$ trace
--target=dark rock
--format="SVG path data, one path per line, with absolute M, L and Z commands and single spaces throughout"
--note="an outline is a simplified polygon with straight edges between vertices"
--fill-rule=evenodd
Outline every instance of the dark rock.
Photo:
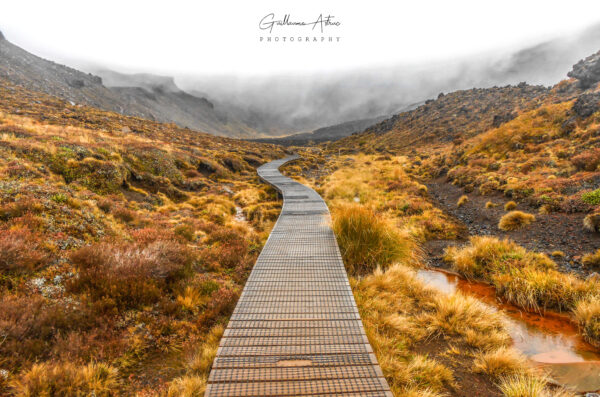
M 1 31 L 0 32 L 0 40 L 5 40 L 5 37 Z
M 83 88 L 85 85 L 84 81 L 81 79 L 70 79 L 66 81 L 68 85 L 73 88 Z
M 492 127 L 496 128 L 503 124 L 512 120 L 517 117 L 517 114 L 513 112 L 508 112 L 510 113 L 500 114 L 494 115 L 492 123 Z
M 561 129 L 564 135 L 568 136 L 569 135 L 575 130 L 576 126 L 576 118 L 574 117 L 570 117 L 570 118 L 563 122 L 561 126 Z
M 578 97 L 572 108 L 577 115 L 582 118 L 587 118 L 600 109 L 600 93 L 594 93 L 592 94 L 584 94 Z
M 585 89 L 590 87 L 600 81 L 600 51 L 580 61 L 574 65 L 572 70 L 567 74 L 569 77 L 576 78 L 579 82 L 580 86 Z

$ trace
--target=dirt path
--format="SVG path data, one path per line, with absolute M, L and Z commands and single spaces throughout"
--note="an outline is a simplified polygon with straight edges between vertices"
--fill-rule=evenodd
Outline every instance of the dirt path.
M 582 224 L 585 214 L 537 214 L 535 209 L 520 203 L 516 209 L 535 214 L 536 221 L 523 229 L 506 233 L 497 227 L 499 220 L 505 213 L 504 204 L 511 200 L 501 194 L 482 196 L 477 193 L 466 194 L 463 189 L 446 182 L 445 177 L 430 181 L 427 185 L 431 199 L 439 207 L 455 218 L 466 227 L 463 238 L 459 239 L 458 243 L 464 242 L 469 235 L 491 235 L 503 238 L 509 238 L 530 250 L 550 254 L 554 251 L 561 251 L 565 254 L 564 258 L 553 258 L 560 266 L 563 271 L 576 272 L 585 277 L 595 269 L 586 269 L 581 262 L 582 256 L 600 248 L 600 233 L 592 233 L 582 229 Z M 426 248 L 434 262 L 439 257 L 447 245 L 457 243 L 452 241 L 435 241 L 427 244 Z M 465 194 L 469 197 L 469 201 L 461 207 L 456 206 L 458 199 Z M 485 205 L 489 201 L 499 205 L 486 210 Z

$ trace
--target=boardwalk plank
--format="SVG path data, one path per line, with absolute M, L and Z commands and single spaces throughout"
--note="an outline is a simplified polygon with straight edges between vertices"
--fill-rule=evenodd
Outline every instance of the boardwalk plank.
M 347 277 L 335 236 L 330 226 L 330 216 L 326 204 L 315 191 L 281 174 L 278 170 L 279 166 L 295 158 L 291 157 L 266 164 L 258 169 L 259 176 L 279 190 L 284 198 L 282 211 L 254 267 L 223 336 L 210 375 L 206 392 L 206 397 L 293 396 L 339 396 L 388 397 L 392 395 L 366 337 Z

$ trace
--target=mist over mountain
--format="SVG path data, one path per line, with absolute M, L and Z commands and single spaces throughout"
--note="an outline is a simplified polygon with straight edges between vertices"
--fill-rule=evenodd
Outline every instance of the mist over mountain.
M 355 122 L 399 113 L 412 104 L 436 97 L 439 93 L 479 87 L 501 86 L 525 81 L 531 84 L 551 85 L 563 78 L 574 63 L 600 48 L 600 23 L 573 35 L 544 41 L 524 48 L 502 50 L 459 59 L 444 60 L 439 62 L 315 74 L 283 74 L 271 76 L 240 76 L 188 75 L 160 76 L 147 73 L 124 74 L 98 66 L 84 68 L 90 74 L 37 57 L 4 39 L 0 39 L 0 75 L 17 84 L 73 101 L 144 118 L 168 122 L 218 135 L 245 138 L 257 138 L 280 137 L 332 127 L 336 138 L 351 134 L 364 124 Z
M 178 88 L 172 77 L 147 74 L 124 74 L 112 71 L 100 70 L 88 73 L 38 57 L 13 44 L 2 36 L 0 40 L 0 78 L 31 90 L 46 93 L 69 101 L 74 104 L 82 104 L 137 117 L 164 122 L 172 122 L 181 126 L 217 135 L 243 138 L 261 136 L 261 132 L 254 130 L 219 108 L 204 97 L 192 95 Z
M 254 76 L 250 77 L 230 76 L 176 76 L 176 81 L 185 90 L 203 92 L 212 101 L 241 111 L 236 113 L 246 124 L 273 135 L 287 131 L 305 132 L 353 120 L 373 118 L 385 114 L 393 114 L 409 104 L 435 97 L 441 92 L 448 92 L 475 87 L 501 86 L 525 81 L 530 84 L 551 85 L 562 79 L 575 62 L 600 49 L 600 24 L 588 28 L 574 35 L 547 40 L 524 48 L 503 50 L 462 59 L 453 59 L 442 62 L 417 65 L 398 66 L 332 73 L 302 75 Z

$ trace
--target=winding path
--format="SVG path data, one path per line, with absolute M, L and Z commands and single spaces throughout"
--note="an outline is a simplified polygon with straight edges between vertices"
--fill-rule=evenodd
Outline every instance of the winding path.
M 211 371 L 205 397 L 262 396 L 341 396 L 388 397 L 392 395 L 365 334 L 333 231 L 329 225 L 330 215 L 325 202 L 314 190 L 282 175 L 278 170 L 281 165 L 298 157 L 292 156 L 265 164 L 258 169 L 259 176 L 282 192 L 284 200 L 282 211 L 251 273 L 222 339 Z

